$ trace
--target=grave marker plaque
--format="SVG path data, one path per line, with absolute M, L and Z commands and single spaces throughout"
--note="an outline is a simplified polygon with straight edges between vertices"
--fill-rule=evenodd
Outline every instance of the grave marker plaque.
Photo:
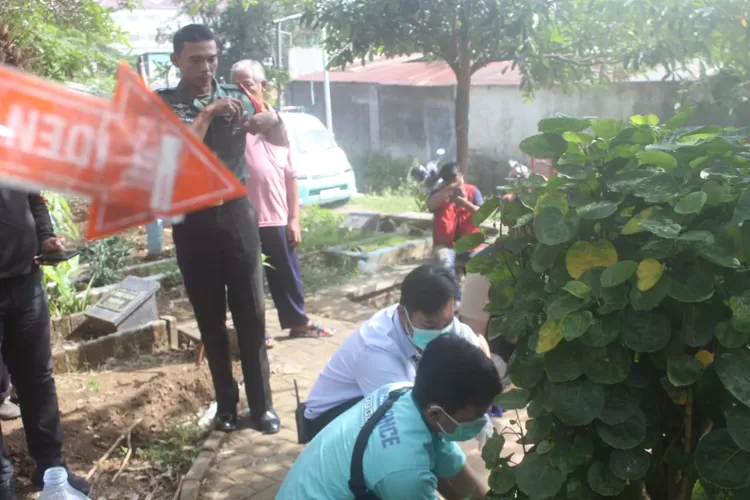
M 156 293 L 161 286 L 158 281 L 133 276 L 129 276 L 109 291 L 94 305 L 85 313 L 86 317 L 96 322 L 101 328 L 109 331 L 109 333 L 137 328 L 149 323 L 158 319 L 158 308 L 156 302 Z
M 379 230 L 380 220 L 380 214 L 376 212 L 353 212 L 348 214 L 344 221 L 343 221 L 339 227 L 341 229 L 346 229 L 364 232 L 375 232 Z

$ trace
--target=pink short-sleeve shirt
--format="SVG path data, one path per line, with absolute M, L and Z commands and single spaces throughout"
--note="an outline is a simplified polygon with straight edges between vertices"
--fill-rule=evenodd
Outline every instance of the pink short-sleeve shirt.
M 249 174 L 247 185 L 247 192 L 258 213 L 259 227 L 286 226 L 288 222 L 287 181 L 295 178 L 295 172 L 293 167 L 289 148 L 272 145 L 262 134 L 254 135 L 248 134 L 245 155 L 246 166 Z

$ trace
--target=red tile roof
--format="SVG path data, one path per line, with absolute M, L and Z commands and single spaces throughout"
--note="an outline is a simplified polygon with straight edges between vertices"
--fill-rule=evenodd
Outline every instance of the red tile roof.
M 365 64 L 357 63 L 347 66 L 344 70 L 336 69 L 329 72 L 330 82 L 365 83 L 387 85 L 418 86 L 451 86 L 457 83 L 452 69 L 443 61 L 426 62 L 418 55 L 398 57 L 391 59 L 381 58 Z M 518 70 L 510 68 L 510 63 L 498 62 L 489 65 L 477 71 L 472 77 L 472 85 L 478 86 L 489 85 L 518 86 L 521 80 Z M 318 72 L 297 77 L 295 81 L 323 81 L 323 72 Z

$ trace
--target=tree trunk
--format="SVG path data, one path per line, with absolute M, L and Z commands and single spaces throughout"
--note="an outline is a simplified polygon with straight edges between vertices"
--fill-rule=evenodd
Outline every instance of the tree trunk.
M 457 85 L 455 105 L 456 160 L 465 176 L 468 172 L 469 156 L 469 114 L 470 98 L 471 76 L 471 56 L 468 35 L 462 32 L 459 41 L 459 51 L 457 79 Z

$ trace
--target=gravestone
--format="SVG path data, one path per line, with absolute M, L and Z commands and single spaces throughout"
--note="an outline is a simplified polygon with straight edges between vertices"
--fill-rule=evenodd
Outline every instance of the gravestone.
M 132 276 L 128 276 L 105 295 L 85 313 L 85 316 L 95 322 L 96 326 L 108 334 L 138 328 L 158 319 L 159 315 L 156 300 L 156 293 L 161 286 L 158 281 Z
M 353 212 L 348 214 L 344 221 L 340 224 L 339 228 L 342 229 L 354 230 L 364 232 L 376 232 L 379 230 L 380 222 L 380 214 L 376 212 Z

